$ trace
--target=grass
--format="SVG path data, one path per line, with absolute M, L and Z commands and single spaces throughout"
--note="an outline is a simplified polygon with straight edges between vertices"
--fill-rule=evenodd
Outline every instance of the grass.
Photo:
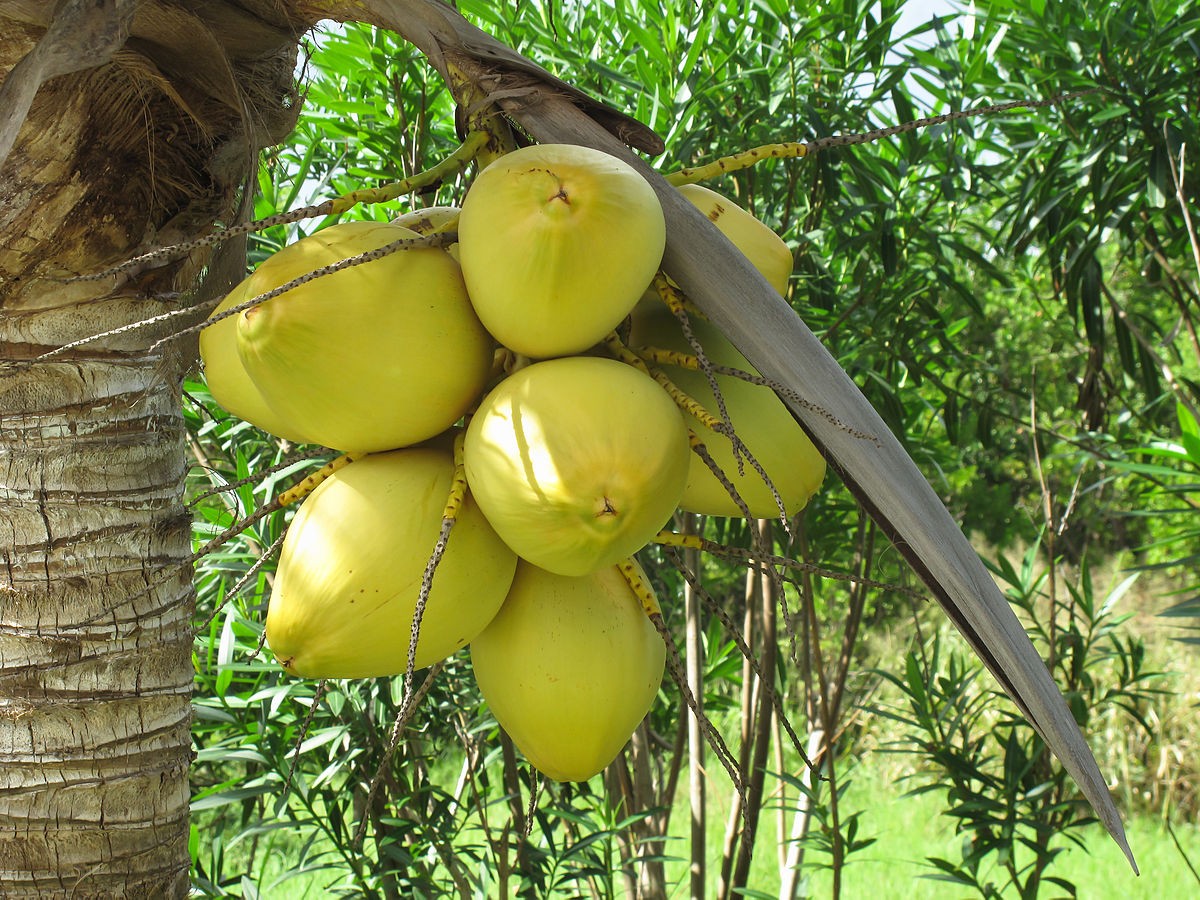
M 877 838 L 875 843 L 852 856 L 842 875 L 843 900 L 889 900 L 937 900 L 975 896 L 966 888 L 928 878 L 935 871 L 925 860 L 926 855 L 958 860 L 962 839 L 954 834 L 954 821 L 942 815 L 939 795 L 931 793 L 909 798 L 885 767 L 869 761 L 860 767 L 843 801 L 847 810 L 865 810 L 863 821 L 864 836 Z M 1098 824 L 1080 832 L 1086 843 L 1086 850 L 1063 840 L 1064 850 L 1048 873 L 1075 883 L 1080 898 L 1162 898 L 1184 896 L 1200 891 L 1200 886 L 1160 819 L 1150 816 L 1140 816 L 1127 823 L 1128 836 L 1143 874 L 1135 877 L 1119 849 Z M 769 894 L 778 890 L 779 876 L 772 851 L 777 842 L 773 817 L 765 817 L 760 849 L 750 887 Z M 1192 864 L 1200 867 L 1200 825 L 1183 823 L 1173 828 Z M 808 896 L 831 897 L 832 879 L 829 872 L 817 870 L 808 877 Z M 671 896 L 687 896 L 686 871 L 671 879 L 682 887 Z M 710 872 L 719 864 L 719 855 L 709 857 Z M 710 848 L 721 846 L 710 841 Z
M 905 786 L 895 779 L 896 772 L 884 757 L 875 757 L 857 768 L 843 802 L 845 811 L 863 811 L 861 837 L 876 838 L 875 843 L 853 855 L 842 875 L 842 897 L 872 900 L 896 897 L 932 899 L 969 896 L 966 889 L 928 878 L 936 870 L 924 860 L 930 856 L 958 859 L 962 838 L 955 835 L 953 820 L 941 815 L 940 797 L 935 793 L 905 797 Z M 1136 878 L 1118 848 L 1098 825 L 1079 832 L 1087 844 L 1086 851 L 1067 841 L 1050 874 L 1076 882 L 1080 897 L 1154 897 L 1177 896 L 1181 886 L 1192 884 L 1200 888 L 1163 824 L 1155 817 L 1143 816 L 1128 822 L 1129 838 L 1144 874 Z M 775 896 L 781 877 L 776 861 L 778 834 L 776 815 L 764 813 L 749 888 Z M 722 795 L 708 804 L 708 886 L 715 892 L 723 831 L 728 813 L 728 792 L 725 785 L 714 785 Z M 1200 825 L 1175 825 L 1175 832 L 1195 865 L 1200 865 Z M 813 868 L 807 879 L 808 897 L 829 897 L 832 893 L 831 873 Z M 668 882 L 673 885 L 671 897 L 687 897 L 687 863 L 681 860 L 668 864 Z M 673 832 L 686 827 L 687 809 L 683 805 L 673 816 Z M 678 837 L 673 847 L 676 854 L 686 854 L 686 845 Z
M 845 810 L 863 810 L 863 836 L 877 838 L 875 843 L 852 856 L 842 875 L 843 900 L 947 900 L 975 896 L 967 888 L 928 878 L 935 871 L 923 859 L 929 855 L 958 858 L 961 838 L 955 835 L 953 821 L 941 814 L 940 797 L 932 793 L 907 798 L 888 759 L 878 754 L 858 767 L 844 799 Z M 1189 864 L 1200 867 L 1200 825 L 1190 823 L 1173 826 L 1184 853 L 1179 850 L 1160 818 L 1145 814 L 1127 821 L 1128 836 L 1143 874 L 1135 877 L 1117 846 L 1097 824 L 1081 831 L 1087 849 L 1063 840 L 1064 851 L 1048 873 L 1075 883 L 1080 898 L 1158 899 L 1200 894 L 1200 882 L 1189 869 Z M 318 900 L 327 895 L 333 872 L 298 876 L 271 888 L 271 884 L 289 868 L 287 846 L 302 839 L 299 834 L 284 837 L 254 878 L 263 900 Z M 779 843 L 775 816 L 764 812 L 749 888 L 776 896 L 780 879 L 775 850 Z M 722 780 L 709 793 L 707 885 L 714 896 L 728 806 L 728 789 Z M 687 847 L 680 833 L 687 828 L 686 797 L 671 819 L 674 838 L 665 852 L 678 858 L 666 865 L 670 898 L 688 897 Z M 805 885 L 808 897 L 823 898 L 832 896 L 832 879 L 828 870 L 813 869 Z M 1050 890 L 1040 896 L 1056 896 Z

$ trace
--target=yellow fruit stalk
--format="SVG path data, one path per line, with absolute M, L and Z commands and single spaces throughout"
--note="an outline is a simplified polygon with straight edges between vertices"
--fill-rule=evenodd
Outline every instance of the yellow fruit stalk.
M 471 493 L 497 532 L 518 555 L 543 568 L 562 575 L 583 575 L 611 565 L 642 548 L 670 518 L 684 489 L 690 454 L 683 416 L 665 391 L 646 374 L 616 360 L 593 357 L 569 357 L 535 363 L 508 376 L 483 400 L 468 426 L 464 449 L 465 470 Z
M 481 394 L 490 371 L 494 345 L 470 305 L 457 263 L 442 249 L 403 250 L 311 280 L 237 316 L 237 344 L 242 365 L 273 414 L 312 441 L 338 450 L 375 452 L 411 445 L 436 435 L 458 420 Z M 400 226 L 382 223 L 351 222 L 326 228 L 272 255 L 248 280 L 244 295 L 249 299 L 322 267 L 418 234 Z
M 284 542 L 266 621 L 267 641 L 276 658 L 290 674 L 313 678 L 387 676 L 405 672 L 412 623 L 426 565 L 437 541 L 454 470 L 452 455 L 444 449 L 423 447 L 370 455 L 332 473 L 304 500 L 291 523 Z M 499 610 L 512 580 L 517 561 L 468 496 L 460 511 L 434 578 L 421 622 L 415 664 L 420 669 L 444 658 L 472 640 Z
M 644 178 L 625 162 L 599 151 L 572 145 L 541 144 L 522 148 L 502 156 L 482 171 L 464 198 L 459 226 L 459 252 L 467 287 L 480 319 L 497 340 L 514 351 L 537 359 L 579 353 L 596 344 L 630 312 L 658 269 L 665 245 L 665 220 L 657 196 Z
M 621 572 L 613 565 L 585 577 L 556 576 L 522 560 L 502 610 L 470 646 L 476 682 L 495 717 L 527 759 L 546 776 L 559 781 L 583 781 L 602 771 L 616 756 L 651 707 L 665 668 L 665 646 Z

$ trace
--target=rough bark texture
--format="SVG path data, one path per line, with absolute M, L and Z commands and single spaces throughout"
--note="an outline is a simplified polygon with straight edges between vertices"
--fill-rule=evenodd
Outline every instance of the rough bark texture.
M 0 122 L 21 124 L 0 174 L 0 896 L 183 897 L 189 892 L 187 826 L 192 624 L 189 518 L 183 506 L 185 434 L 179 408 L 179 383 L 190 362 L 188 348 L 150 355 L 145 349 L 157 335 L 139 332 L 88 344 L 47 360 L 36 357 L 70 342 L 197 301 L 196 277 L 207 264 L 216 290 L 241 274 L 242 263 L 197 257 L 118 279 L 64 284 L 61 277 L 95 271 L 150 245 L 187 239 L 233 217 L 258 147 L 286 135 L 293 103 L 291 75 L 299 29 L 272 2 L 138 3 L 93 3 L 0 2 L 0 76 L 37 70 L 37 57 L 83 61 L 78 67 L 42 66 L 31 96 L 14 74 L 6 96 L 30 99 L 0 111 Z M 95 52 L 95 36 L 81 20 L 59 28 L 55 53 L 29 54 L 47 34 L 52 17 L 106 8 L 126 18 L 119 43 Z M 79 40 L 76 54 L 60 42 Z

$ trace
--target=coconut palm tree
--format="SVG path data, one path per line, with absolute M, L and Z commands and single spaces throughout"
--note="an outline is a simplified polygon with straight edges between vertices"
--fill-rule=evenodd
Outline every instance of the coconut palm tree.
M 0 418 L 0 771 L 0 894 L 9 897 L 80 893 L 89 896 L 187 896 L 192 643 L 189 521 L 182 504 L 186 436 L 178 404 L 181 379 L 194 354 L 188 346 L 150 353 L 145 332 L 90 341 L 42 359 L 44 353 L 164 312 L 196 305 L 243 275 L 244 259 L 235 248 L 216 256 L 198 252 L 166 265 L 92 281 L 66 281 L 128 257 L 144 244 L 185 241 L 239 215 L 258 150 L 288 134 L 298 106 L 292 77 L 301 22 L 271 0 L 180 5 L 166 2 L 0 2 Z
M 463 109 L 503 138 L 505 115 L 537 140 L 581 143 L 624 156 L 641 168 L 661 199 L 669 226 L 665 268 L 761 371 L 794 393 L 788 404 L 849 486 L 926 581 L 931 591 L 1064 763 L 1123 848 L 1121 824 L 1090 753 L 1039 657 L 985 570 L 911 460 L 838 365 L 771 288 L 696 211 L 627 147 L 658 152 L 662 144 L 645 127 L 590 100 L 476 29 L 438 0 L 360 0 L 354 3 L 222 0 L 184 6 L 162 0 L 0 0 L 0 406 L 0 763 L 5 774 L 0 804 L 0 892 L 9 897 L 81 892 L 91 896 L 185 896 L 188 890 L 187 818 L 192 629 L 188 521 L 182 503 L 185 438 L 178 405 L 179 379 L 195 358 L 194 348 L 177 341 L 149 350 L 186 315 L 156 327 L 133 327 L 175 310 L 198 316 L 244 271 L 244 256 L 232 241 L 215 254 L 198 244 L 182 257 L 80 280 L 149 246 L 185 243 L 243 215 L 257 150 L 283 137 L 298 109 L 291 77 L 299 34 L 319 17 L 358 18 L 398 31 L 419 48 L 450 84 Z

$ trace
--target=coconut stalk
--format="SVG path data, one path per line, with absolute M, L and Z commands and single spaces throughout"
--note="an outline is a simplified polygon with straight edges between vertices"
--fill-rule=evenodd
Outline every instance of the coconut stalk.
M 638 122 L 602 106 L 467 22 L 455 10 L 435 0 L 362 0 L 314 5 L 334 19 L 363 21 L 398 32 L 422 51 L 460 99 L 491 103 L 539 142 L 575 143 L 604 151 L 635 165 L 657 192 L 663 206 L 668 235 L 663 268 L 762 374 L 795 394 L 781 398 L 855 497 L 921 578 L 963 636 L 1068 771 L 1136 872 L 1136 865 L 1118 813 L 1088 745 L 1044 663 L 977 554 L 906 451 L 856 385 L 795 312 L 717 229 L 629 147 L 659 154 L 663 143 Z

